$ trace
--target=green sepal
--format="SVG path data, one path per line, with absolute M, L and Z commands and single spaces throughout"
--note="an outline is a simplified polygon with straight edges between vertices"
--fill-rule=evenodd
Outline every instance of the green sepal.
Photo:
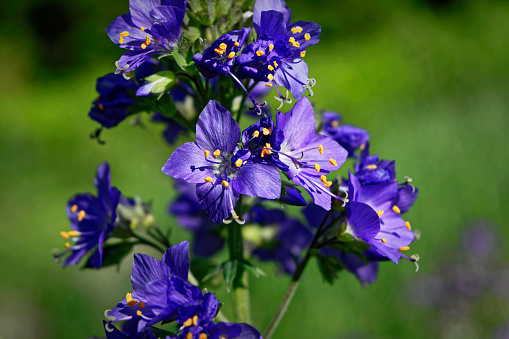
M 338 272 L 344 269 L 344 267 L 340 261 L 336 256 L 326 256 L 318 254 L 316 257 L 320 273 L 321 273 L 323 280 L 331 285 L 333 285 L 335 281 L 339 276 Z
M 248 261 L 244 260 L 241 260 L 240 263 L 247 271 L 251 273 L 257 278 L 261 277 L 262 276 L 266 276 L 266 273 L 258 267 L 254 265 Z
M 225 285 L 227 292 L 230 292 L 232 285 L 234 279 L 237 274 L 238 267 L 238 263 L 236 259 L 231 261 L 226 261 L 223 265 L 223 276 L 225 281 Z
M 151 93 L 156 94 L 163 94 L 175 85 L 176 76 L 173 72 L 169 71 L 163 71 L 156 73 L 144 78 L 144 80 L 153 83 L 154 87 L 152 88 Z

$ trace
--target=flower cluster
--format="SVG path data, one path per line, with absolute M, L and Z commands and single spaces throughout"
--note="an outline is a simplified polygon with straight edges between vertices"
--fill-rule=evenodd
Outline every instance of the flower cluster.
M 418 191 L 408 178 L 398 183 L 394 162 L 370 154 L 370 136 L 366 130 L 344 123 L 338 113 L 327 111 L 316 115 L 311 99 L 316 81 L 309 77 L 309 69 L 305 60 L 307 49 L 320 41 L 321 27 L 314 22 L 292 21 L 292 13 L 284 0 L 256 0 L 253 7 L 250 1 L 164 0 L 129 0 L 129 13 L 117 17 L 105 30 L 111 40 L 125 52 L 116 63 L 115 71 L 97 79 L 97 97 L 88 115 L 102 126 L 90 135 L 100 141 L 101 131 L 114 127 L 132 115 L 132 125 L 141 125 L 143 114 L 151 114 L 150 122 L 164 125 L 163 136 L 169 144 L 178 144 L 162 167 L 162 172 L 171 177 L 176 194 L 168 209 L 178 225 L 193 233 L 192 251 L 197 260 L 191 262 L 186 241 L 173 245 L 170 240 L 171 228 L 158 228 L 150 206 L 139 197 L 127 198 L 111 185 L 109 165 L 105 163 L 99 166 L 95 182 L 98 195 L 78 194 L 69 201 L 67 208 L 71 229 L 60 234 L 67 240 L 65 251 L 54 253 L 56 260 L 64 259 L 63 266 L 76 265 L 86 256 L 84 267 L 98 268 L 117 264 L 139 244 L 148 245 L 162 253 L 162 260 L 135 253 L 131 276 L 132 290 L 112 309 L 107 311 L 104 326 L 108 338 L 225 339 L 256 339 L 262 336 L 251 324 L 247 274 L 264 275 L 255 263 L 262 261 L 274 262 L 283 274 L 292 275 L 292 283 L 263 337 L 270 339 L 288 306 L 308 263 L 314 258 L 326 283 L 333 283 L 343 269 L 352 272 L 363 283 L 373 283 L 377 277 L 381 260 L 398 263 L 402 257 L 417 264 L 419 255 L 407 255 L 413 241 L 419 236 L 404 215 L 417 199 Z M 228 322 L 215 295 L 207 290 L 209 279 L 221 272 L 228 292 L 234 292 L 233 323 Z M 271 92 L 279 105 L 274 111 L 265 99 Z M 229 258 L 219 264 L 216 259 L 226 257 L 220 253 L 227 246 Z M 244 115 L 251 123 L 239 124 Z M 167 181 L 162 174 L 158 180 Z

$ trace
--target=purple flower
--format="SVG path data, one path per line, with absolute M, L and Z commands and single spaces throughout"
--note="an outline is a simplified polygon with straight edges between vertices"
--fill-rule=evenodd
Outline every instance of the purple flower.
M 242 150 L 237 146 L 241 136 L 240 129 L 230 113 L 215 101 L 210 101 L 199 116 L 196 131 L 196 142 L 186 143 L 176 149 L 163 167 L 162 172 L 176 178 L 183 179 L 189 183 L 197 184 L 196 191 L 199 202 L 214 222 L 219 223 L 225 219 L 231 214 L 233 219 L 240 222 L 234 209 L 240 194 L 270 199 L 280 198 L 281 184 L 279 173 L 276 168 L 265 164 L 253 162 L 250 158 L 250 151 L 246 149 Z
M 135 82 L 131 80 L 125 80 L 122 76 L 111 73 L 97 79 L 96 89 L 99 95 L 93 103 L 93 106 L 89 113 L 90 118 L 98 122 L 104 127 L 109 128 L 116 126 L 128 116 L 127 110 L 135 103 L 131 96 L 130 92 L 134 93 L 137 87 Z
M 247 46 L 237 61 L 240 67 L 237 74 L 243 78 L 252 78 L 259 81 L 268 81 L 270 85 L 274 84 L 279 93 L 278 85 L 287 88 L 295 98 L 301 97 L 306 90 L 311 88 L 315 83 L 308 78 L 308 66 L 303 60 L 306 54 L 306 48 L 318 43 L 320 39 L 321 27 L 315 23 L 300 21 L 290 24 L 291 12 L 283 0 L 257 0 L 253 11 L 253 24 L 258 36 L 258 40 Z M 280 92 L 279 97 L 283 98 Z
M 127 293 L 125 298 L 114 307 L 108 314 L 108 319 L 113 322 L 126 320 L 138 322 L 137 332 L 142 332 L 158 322 L 170 319 L 175 319 L 179 313 L 179 309 L 184 303 L 193 302 L 200 302 L 202 295 L 199 288 L 188 283 L 187 280 L 190 264 L 188 250 L 188 242 L 185 241 L 171 247 L 164 253 L 161 261 L 144 254 L 135 254 L 131 276 L 133 292 Z
M 220 37 L 208 48 L 202 53 L 197 53 L 193 58 L 198 70 L 207 78 L 212 78 L 220 74 L 226 76 L 231 73 L 231 70 L 235 64 L 235 61 L 238 53 L 244 44 L 246 39 L 249 34 L 250 30 L 249 28 L 242 28 L 244 29 L 228 32 Z
M 276 119 L 276 126 L 283 132 L 284 138 L 279 149 L 267 149 L 278 153 L 280 161 L 289 167 L 285 173 L 295 184 L 303 187 L 311 196 L 316 204 L 327 210 L 331 209 L 331 196 L 342 200 L 330 192 L 329 188 L 333 183 L 326 178 L 327 174 L 338 169 L 346 161 L 347 153 L 337 142 L 326 136 L 315 134 L 315 126 L 314 111 L 308 98 L 304 97 L 295 104 L 291 111 L 285 114 L 278 112 Z
M 211 321 L 207 323 L 200 324 L 199 320 L 197 320 L 198 325 L 184 326 L 181 332 L 174 337 L 168 337 L 168 339 L 242 339 L 262 339 L 261 334 L 253 327 L 245 323 L 238 324 L 226 323 L 215 323 Z M 194 321 L 194 318 L 190 320 Z
M 175 180 L 176 189 L 179 194 L 169 207 L 169 212 L 176 217 L 182 227 L 194 233 L 193 252 L 196 256 L 205 257 L 210 257 L 223 248 L 225 242 L 217 229 L 217 225 L 207 215 L 200 204 L 196 194 L 196 185 L 188 183 L 182 180 Z
M 369 156 L 369 142 L 367 142 L 365 147 L 361 154 L 360 162 L 355 165 L 355 172 L 356 176 L 362 185 L 385 183 L 394 181 L 396 178 L 395 162 L 387 160 L 379 160 L 379 155 Z
M 87 252 L 94 252 L 89 260 L 90 265 L 95 268 L 101 267 L 103 258 L 103 246 L 105 241 L 111 234 L 116 218 L 116 210 L 121 193 L 116 187 L 110 187 L 111 182 L 109 165 L 105 162 L 98 167 L 96 176 L 94 183 L 97 189 L 97 196 L 90 194 L 79 194 L 70 199 L 67 205 L 66 209 L 68 217 L 71 223 L 71 231 L 60 233 L 63 238 L 75 242 L 75 244 L 66 243 L 67 250 L 55 255 L 56 260 L 68 254 L 69 254 L 63 263 L 63 267 L 70 265 L 76 265 Z
M 363 150 L 370 137 L 367 131 L 352 125 L 340 124 L 341 118 L 339 114 L 335 112 L 324 112 L 323 119 L 324 128 L 322 132 L 323 134 L 327 135 L 336 141 L 347 150 L 350 157 L 356 157 L 354 152 L 359 149 Z
M 187 1 L 183 0 L 156 0 L 152 1 L 136 0 L 130 0 L 129 4 L 130 12 L 115 19 L 108 27 L 106 31 L 111 40 L 118 46 L 128 50 L 116 63 L 117 73 L 121 73 L 128 79 L 127 72 L 134 70 L 151 57 L 157 54 L 168 54 L 172 52 L 174 47 L 180 38 L 182 21 L 183 21 Z
M 349 178 L 349 202 L 346 206 L 347 218 L 347 232 L 372 246 L 366 252 L 366 257 L 370 260 L 391 260 L 397 264 L 402 256 L 403 257 L 414 262 L 415 260 L 403 254 L 402 252 L 409 250 L 409 246 L 415 238 L 415 236 L 411 229 L 410 223 L 401 217 L 401 210 L 396 203 L 398 198 L 398 183 L 394 181 L 386 183 L 361 186 L 358 178 L 350 173 Z

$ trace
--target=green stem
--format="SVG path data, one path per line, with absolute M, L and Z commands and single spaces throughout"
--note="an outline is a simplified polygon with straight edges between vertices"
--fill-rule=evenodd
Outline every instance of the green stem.
M 230 260 L 236 260 L 238 265 L 237 269 L 237 273 L 233 281 L 233 293 L 234 315 L 234 322 L 240 322 L 251 323 L 250 299 L 249 290 L 248 277 L 247 272 L 244 268 L 241 263 L 243 259 L 243 249 L 242 226 L 233 222 L 228 225 L 228 239 Z
M 158 250 L 162 253 L 166 252 L 166 248 L 160 244 L 155 242 L 150 239 L 144 237 L 139 234 L 137 234 L 133 233 L 133 237 L 134 237 L 140 241 L 140 242 L 150 246 Z
M 265 332 L 263 337 L 266 339 L 271 339 L 278 327 L 282 319 L 286 313 L 300 283 L 301 278 L 304 271 L 309 261 L 312 256 L 312 251 L 317 244 L 322 232 L 324 226 L 326 221 L 329 217 L 333 210 L 328 211 L 321 223 L 307 252 L 304 258 L 301 263 L 297 267 L 292 277 L 291 281 L 281 302 L 277 310 Z

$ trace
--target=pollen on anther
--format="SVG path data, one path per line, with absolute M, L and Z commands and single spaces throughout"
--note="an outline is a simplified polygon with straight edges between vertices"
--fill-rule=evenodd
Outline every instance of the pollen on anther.
M 279 67 L 278 66 L 278 64 L 275 60 L 273 63 L 275 68 Z
M 147 45 L 146 43 L 142 43 L 141 46 L 142 49 L 146 49 Z
M 209 183 L 213 181 L 214 180 L 210 177 L 206 177 L 204 178 L 205 182 L 209 182 Z
M 322 154 L 324 153 L 324 149 L 323 145 L 319 145 L 319 153 Z
M 260 57 L 264 55 L 265 54 L 264 51 L 260 50 L 259 49 L 256 53 L 256 55 Z
M 293 47 L 299 48 L 300 47 L 300 43 L 296 41 L 297 42 L 292 43 Z
M 210 155 L 210 151 L 206 150 L 204 152 L 204 156 L 207 157 Z
M 214 52 L 217 54 L 222 55 L 224 52 L 224 50 L 220 49 L 214 49 Z
M 80 221 L 81 222 L 85 216 L 85 211 L 83 210 L 81 210 L 78 215 L 78 221 Z
M 213 156 L 217 158 L 217 157 L 221 156 L 219 155 L 221 154 L 219 149 L 218 149 L 214 151 Z
M 262 131 L 264 135 L 269 135 L 271 134 L 271 130 L 266 128 L 262 128 L 264 129 Z
M 198 317 L 199 316 L 195 315 L 192 320 L 193 320 L 193 325 L 196 326 L 198 325 Z
M 405 222 L 405 226 L 410 232 L 412 230 L 411 225 L 409 221 L 407 221 Z
M 316 163 L 315 163 L 314 167 L 317 172 L 321 171 L 320 170 L 320 166 L 321 168 L 320 164 Z
M 411 247 L 405 246 L 404 247 L 400 247 L 400 251 L 408 251 L 410 248 Z
M 274 75 L 270 74 L 266 77 L 271 81 L 273 80 L 273 76 Z
M 63 231 L 59 233 L 61 234 L 60 235 L 65 239 L 69 239 L 69 237 L 70 237 L 68 233 L 64 231 Z
M 227 181 L 223 180 L 221 184 L 223 184 L 221 185 L 226 188 L 230 185 L 229 184 Z
M 274 69 L 275 68 L 271 65 L 268 66 L 269 71 L 273 71 Z
M 227 46 L 225 43 L 221 43 L 219 46 L 220 49 L 225 50 L 226 50 Z
M 274 45 L 273 44 L 269 44 L 269 51 L 272 51 L 274 49 Z
M 333 166 L 338 166 L 336 161 L 334 160 L 336 159 L 330 158 L 329 161 Z
M 129 32 L 128 31 L 124 31 L 120 33 L 120 37 L 125 37 L 129 35 Z
M 127 293 L 126 296 L 126 302 L 129 302 L 133 300 L 132 295 L 131 293 Z
M 240 46 L 239 42 L 235 42 L 234 45 L 235 47 L 239 47 Z
M 136 305 L 137 304 L 137 300 L 133 299 L 131 301 L 127 302 L 127 306 L 130 307 L 132 307 Z
M 255 138 L 259 136 L 260 132 L 257 130 L 255 130 L 252 135 L 252 137 L 256 137 Z
M 183 324 L 183 326 L 188 327 L 192 325 L 193 324 L 193 320 L 190 318 L 188 318 Z
M 400 208 L 398 206 L 394 205 L 392 208 L 395 213 L 400 214 L 401 212 Z
M 143 302 L 139 301 L 137 305 L 137 306 L 141 308 L 145 308 L 145 304 Z
M 325 175 L 321 175 L 320 178 L 320 180 L 324 183 L 328 182 L 327 181 L 327 177 Z
M 141 310 L 137 310 L 136 312 L 137 316 L 141 316 L 142 315 L 142 311 Z
M 386 238 L 381 238 L 382 243 L 386 243 L 387 242 Z
M 68 235 L 72 237 L 75 237 L 79 235 L 79 232 L 75 230 L 74 230 L 67 232 Z
M 142 26 L 140 29 L 140 30 L 144 32 L 146 29 L 146 28 Z
M 302 27 L 298 26 L 293 27 L 291 28 L 291 32 L 294 34 L 302 32 Z
M 232 51 L 232 52 L 229 53 L 228 58 L 229 59 L 233 59 L 231 58 L 235 57 L 236 53 Z
M 78 207 L 75 203 L 74 205 L 72 205 L 70 210 L 73 214 L 74 213 L 77 211 Z
M 190 332 L 188 332 L 186 336 L 186 339 L 192 339 L 193 338 L 193 334 Z
M 375 164 L 369 164 L 371 165 L 367 165 L 366 168 L 370 170 L 372 170 L 377 169 L 377 165 Z
M 208 337 L 205 333 L 201 333 L 199 337 L 199 339 L 207 339 Z
M 272 87 L 273 86 L 272 83 L 266 83 L 265 86 L 268 87 Z
M 336 121 L 332 121 L 331 125 L 335 128 L 339 126 L 339 122 L 335 120 Z
M 235 166 L 238 167 L 240 167 L 242 165 L 243 161 L 242 159 L 237 159 L 235 162 Z
M 64 245 L 66 249 L 67 247 L 67 249 L 70 248 L 70 245 L 67 241 Z
M 303 58 L 305 57 L 306 53 L 306 51 L 302 51 L 300 54 L 300 57 Z
M 377 212 L 377 213 L 379 217 L 383 215 L 384 214 L 384 210 L 381 210 Z
M 99 110 L 104 111 L 104 107 L 102 103 L 98 103 L 98 106 Z
M 288 41 L 293 44 L 295 42 L 295 38 L 294 37 L 290 37 Z
M 306 33 L 304 36 L 305 40 L 308 41 L 312 38 L 311 37 L 309 33 Z

